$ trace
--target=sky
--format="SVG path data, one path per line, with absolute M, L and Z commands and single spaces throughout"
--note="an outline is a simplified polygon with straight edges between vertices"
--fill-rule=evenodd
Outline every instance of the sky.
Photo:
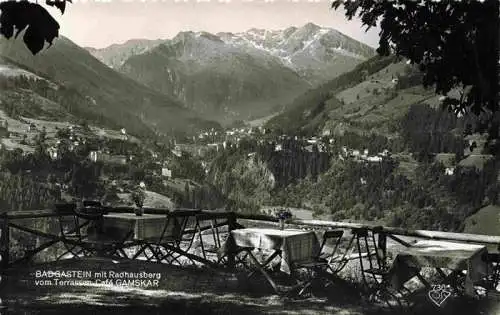
M 343 8 L 337 11 L 330 9 L 330 2 L 326 0 L 155 0 L 73 0 L 73 4 L 68 4 L 66 11 L 63 15 L 54 8 L 48 10 L 61 26 L 60 33 L 79 45 L 86 47 L 103 48 L 112 44 L 125 42 L 130 39 L 142 38 L 147 39 L 167 39 L 173 37 L 182 31 L 206 31 L 211 33 L 222 32 L 241 32 L 253 28 L 259 28 L 271 30 L 278 30 L 293 26 L 302 26 L 309 22 L 325 27 L 331 27 L 349 36 L 373 47 L 377 47 L 379 29 L 372 29 L 366 33 L 359 20 L 349 21 L 345 18 Z

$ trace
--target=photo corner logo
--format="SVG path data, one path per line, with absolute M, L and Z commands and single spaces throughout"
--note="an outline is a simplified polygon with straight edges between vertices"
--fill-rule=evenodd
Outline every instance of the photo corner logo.
M 451 291 L 447 286 L 443 285 L 433 285 L 431 289 L 428 293 L 428 296 L 433 303 L 439 307 L 441 307 L 445 302 L 451 295 Z

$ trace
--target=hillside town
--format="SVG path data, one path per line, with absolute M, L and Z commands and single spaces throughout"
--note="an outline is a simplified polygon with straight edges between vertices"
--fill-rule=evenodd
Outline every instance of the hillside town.
M 177 171 L 178 165 L 174 160 L 183 158 L 186 153 L 195 158 L 207 175 L 210 170 L 211 162 L 216 155 L 228 150 L 235 149 L 245 146 L 249 157 L 255 154 L 254 150 L 259 146 L 266 146 L 278 154 L 284 154 L 292 148 L 308 154 L 317 153 L 324 154 L 339 161 L 354 161 L 359 163 L 378 164 L 388 158 L 399 158 L 401 153 L 394 156 L 387 147 L 379 152 L 370 152 L 365 148 L 351 148 L 338 145 L 334 136 L 319 135 L 308 137 L 277 135 L 270 130 L 262 127 L 244 127 L 221 130 L 210 129 L 200 132 L 194 136 L 170 140 L 170 145 L 161 147 L 154 144 L 147 144 L 128 134 L 126 128 L 116 131 L 75 124 L 60 124 L 38 120 L 21 119 L 19 121 L 8 119 L 1 120 L 2 149 L 20 151 L 24 156 L 34 153 L 40 144 L 52 161 L 57 161 L 66 152 L 74 152 L 83 148 L 88 152 L 86 158 L 89 162 L 101 164 L 108 167 L 122 168 L 136 165 L 141 167 L 140 173 L 149 176 L 149 182 L 161 183 L 166 187 L 174 181 L 181 186 L 187 180 L 191 182 L 192 178 L 185 178 L 183 172 Z M 445 174 L 451 176 L 457 166 L 479 168 L 492 157 L 481 153 L 484 140 L 476 135 L 467 137 L 463 158 L 457 162 L 455 154 L 445 153 L 436 154 L 435 160 L 443 164 Z M 119 192 L 130 192 L 130 187 L 133 187 L 134 176 L 116 176 L 115 171 L 103 171 L 100 176 L 105 185 L 112 185 Z M 62 191 L 68 188 L 66 183 L 60 185 Z M 365 178 L 360 178 L 362 183 Z

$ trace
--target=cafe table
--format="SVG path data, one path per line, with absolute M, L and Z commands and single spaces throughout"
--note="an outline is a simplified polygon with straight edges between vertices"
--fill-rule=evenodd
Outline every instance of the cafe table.
M 166 223 L 166 215 L 162 214 L 144 214 L 140 216 L 136 215 L 133 213 L 111 213 L 103 216 L 102 225 L 103 231 L 108 234 L 117 233 L 122 234 L 126 234 L 130 233 L 130 238 L 136 241 L 142 241 L 155 239 L 159 239 L 162 233 Z
M 285 230 L 266 228 L 244 228 L 231 231 L 229 236 L 222 249 L 224 254 L 245 251 L 250 258 L 268 281 L 276 292 L 278 292 L 276 284 L 265 269 L 277 256 L 281 256 L 280 265 L 280 271 L 286 274 L 292 274 L 293 263 L 309 260 L 317 255 L 320 248 L 320 245 L 316 235 L 313 231 L 306 231 L 294 229 L 283 229 Z M 263 262 L 258 260 L 252 252 L 253 249 L 267 250 L 273 253 Z M 251 271 L 249 278 L 253 273 Z
M 445 281 L 450 281 L 455 276 L 465 271 L 465 295 L 474 296 L 474 285 L 486 275 L 488 271 L 488 266 L 486 258 L 487 254 L 487 250 L 486 246 L 475 244 L 460 243 L 434 240 L 420 240 L 398 251 L 392 267 L 391 286 L 399 288 L 407 281 L 416 276 L 428 287 L 431 285 L 420 275 L 421 268 L 435 268 Z M 452 271 L 449 275 L 444 274 L 443 268 Z
M 110 235 L 114 235 L 116 239 L 122 240 L 123 243 L 128 242 L 128 247 L 135 246 L 139 247 L 132 259 L 137 259 L 143 252 L 147 260 L 155 259 L 160 262 L 165 258 L 159 248 L 167 243 L 177 246 L 180 241 L 182 230 L 182 224 L 177 217 L 171 215 L 170 217 L 164 214 L 144 214 L 140 216 L 130 213 L 111 213 L 103 216 L 102 221 L 102 229 L 105 234 Z M 145 255 L 145 249 L 149 249 L 153 255 L 149 257 Z

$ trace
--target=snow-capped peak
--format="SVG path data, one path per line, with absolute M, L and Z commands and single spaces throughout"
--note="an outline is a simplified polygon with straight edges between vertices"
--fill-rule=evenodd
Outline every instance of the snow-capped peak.
M 309 57 L 322 59 L 323 58 L 330 59 L 335 55 L 339 55 L 360 60 L 365 60 L 373 55 L 373 49 L 354 40 L 333 29 L 319 26 L 312 23 L 308 23 L 301 27 L 291 27 L 284 30 L 268 30 L 253 28 L 245 32 L 235 33 L 218 33 L 217 35 L 227 44 L 268 53 L 280 59 L 285 65 L 289 66 L 297 63 L 297 58 Z

